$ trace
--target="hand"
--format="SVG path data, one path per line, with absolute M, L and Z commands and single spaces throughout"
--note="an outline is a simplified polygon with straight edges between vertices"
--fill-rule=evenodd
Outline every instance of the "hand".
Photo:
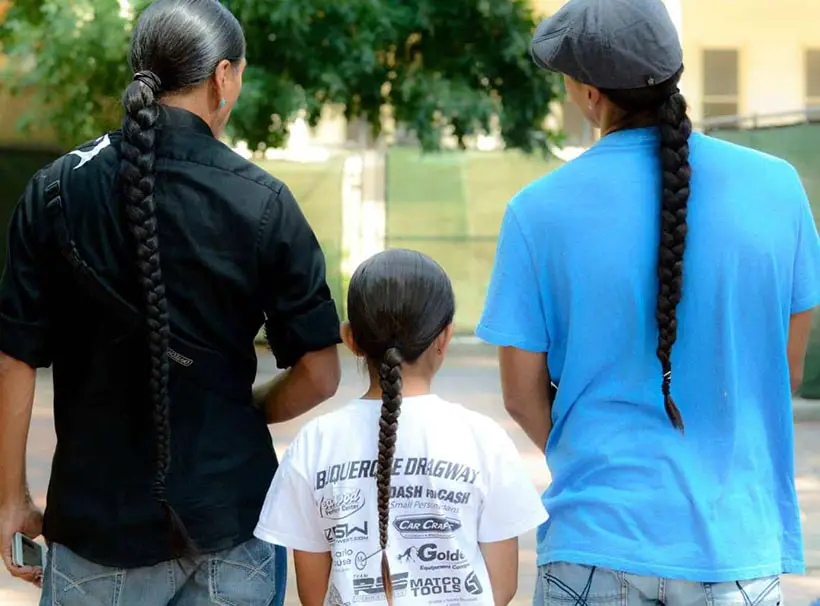
M 16 532 L 20 532 L 34 539 L 41 535 L 43 518 L 42 514 L 34 505 L 29 496 L 21 500 L 4 504 L 0 508 L 0 553 L 7 569 L 13 576 L 41 587 L 43 571 L 41 567 L 17 567 L 12 564 L 12 547 L 13 537 Z

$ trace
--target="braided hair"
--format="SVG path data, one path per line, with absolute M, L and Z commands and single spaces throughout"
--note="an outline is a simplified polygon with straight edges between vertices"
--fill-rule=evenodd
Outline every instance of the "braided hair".
M 381 565 L 383 582 L 386 593 L 392 599 L 392 583 L 386 549 L 387 547 L 391 478 L 395 452 L 398 421 L 402 399 L 402 380 L 401 369 L 402 357 L 398 348 L 392 347 L 386 351 L 381 363 L 379 371 L 382 400 L 381 414 L 379 422 L 379 433 L 377 471 L 377 477 L 379 528 L 379 544 L 382 551 Z
M 164 94 L 187 90 L 208 80 L 219 63 L 226 60 L 236 65 L 245 55 L 245 41 L 241 28 L 233 15 L 216 0 L 157 0 L 142 13 L 135 28 L 131 44 L 130 63 L 136 74 L 122 96 L 124 111 L 119 171 L 120 194 L 128 229 L 135 249 L 135 265 L 146 323 L 149 364 L 148 384 L 155 437 L 155 476 L 151 487 L 152 495 L 164 510 L 171 535 L 171 549 L 174 556 L 193 555 L 196 549 L 182 521 L 168 501 L 167 482 L 171 464 L 171 433 L 168 391 L 169 375 L 168 353 L 170 333 L 168 306 L 162 273 L 155 196 L 157 127 L 160 116 L 160 98 Z
M 687 104 L 677 85 L 682 74 L 682 68 L 672 78 L 655 86 L 626 90 L 601 90 L 613 103 L 627 113 L 627 117 L 650 113 L 658 125 L 660 137 L 660 156 L 662 175 L 658 273 L 659 285 L 656 314 L 659 333 L 656 353 L 661 365 L 662 377 L 661 387 L 666 414 L 674 427 L 682 432 L 684 428 L 682 416 L 671 394 L 672 366 L 672 348 L 677 338 L 677 307 L 682 297 L 683 265 L 687 231 L 687 212 L 690 189 L 691 168 L 689 162 L 689 139 L 693 127 L 687 113 Z
M 419 252 L 400 249 L 393 249 L 377 254 L 360 265 L 351 278 L 348 294 L 348 313 L 353 340 L 366 357 L 370 366 L 378 373 L 383 397 L 379 422 L 378 453 L 376 478 L 380 546 L 382 550 L 381 569 L 384 589 L 389 604 L 393 604 L 393 590 L 387 554 L 391 479 L 396 447 L 398 422 L 402 401 L 402 365 L 415 363 L 431 346 L 435 340 L 454 321 L 455 301 L 451 282 L 444 271 L 435 261 Z

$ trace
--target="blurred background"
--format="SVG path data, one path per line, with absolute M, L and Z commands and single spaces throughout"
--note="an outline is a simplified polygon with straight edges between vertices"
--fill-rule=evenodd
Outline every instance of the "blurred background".
M 223 0 L 246 27 L 249 66 L 226 143 L 285 182 L 292 189 L 319 238 L 327 258 L 329 278 L 342 317 L 347 279 L 362 259 L 387 247 L 411 247 L 438 259 L 454 281 L 458 304 L 457 329 L 468 341 L 478 320 L 490 276 L 499 227 L 506 203 L 521 187 L 578 155 L 599 137 L 565 97 L 560 79 L 537 71 L 526 53 L 536 20 L 560 8 L 560 0 Z M 681 88 L 690 103 L 690 115 L 700 131 L 783 157 L 798 168 L 819 219 L 820 214 L 820 0 L 665 0 L 683 42 L 685 70 Z M 3 228 L 27 181 L 38 169 L 71 148 L 119 125 L 119 96 L 132 76 L 126 60 L 130 29 L 146 0 L 0 0 L 0 224 Z M 798 456 L 810 568 L 819 567 L 820 527 L 820 433 L 820 319 L 815 321 L 799 408 L 804 438 Z M 467 357 L 485 371 L 494 364 L 486 352 Z M 810 604 L 809 594 L 794 594 L 796 605 Z M 806 586 L 820 599 L 820 586 L 810 583 Z M 50 446 L 39 454 L 47 466 Z M 0 262 L 6 247 L 0 240 Z

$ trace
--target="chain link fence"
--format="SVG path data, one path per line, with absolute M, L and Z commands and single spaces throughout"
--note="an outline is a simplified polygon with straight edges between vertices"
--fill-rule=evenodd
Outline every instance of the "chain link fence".
M 393 146 L 386 153 L 385 246 L 389 248 L 412 248 L 427 254 L 440 263 L 452 280 L 456 297 L 455 329 L 458 333 L 472 334 L 481 314 L 495 255 L 498 231 L 508 200 L 523 186 L 554 169 L 561 161 L 529 157 L 516 152 L 502 152 L 447 151 L 423 155 L 417 147 Z

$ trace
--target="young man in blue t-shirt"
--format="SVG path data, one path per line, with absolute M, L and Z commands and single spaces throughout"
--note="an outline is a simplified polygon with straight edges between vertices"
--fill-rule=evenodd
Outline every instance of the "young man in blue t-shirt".
M 795 487 L 791 396 L 800 383 L 812 310 L 820 301 L 820 243 L 805 191 L 794 168 L 782 160 L 693 132 L 677 83 L 683 70 L 681 47 L 669 16 L 660 0 L 611 1 L 572 0 L 537 29 L 531 52 L 539 66 L 564 74 L 569 95 L 602 133 L 602 139 L 583 155 L 523 189 L 509 204 L 500 233 L 496 263 L 478 336 L 499 347 L 505 407 L 547 457 L 553 481 L 543 498 L 551 519 L 539 530 L 537 603 L 654 604 L 776 604 L 780 602 L 779 574 L 804 572 L 800 518 Z M 549 381 L 559 385 L 553 397 Z

